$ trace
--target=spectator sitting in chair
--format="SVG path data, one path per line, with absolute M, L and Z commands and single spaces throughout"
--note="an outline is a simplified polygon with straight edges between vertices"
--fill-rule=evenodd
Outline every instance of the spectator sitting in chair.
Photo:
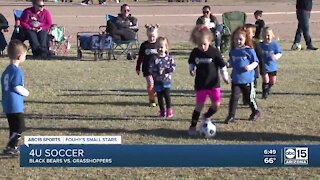
M 123 4 L 121 7 L 121 13 L 119 14 L 114 22 L 108 22 L 108 25 L 107 25 L 109 29 L 107 30 L 111 35 L 115 42 L 120 40 L 124 41 L 129 40 L 133 40 L 136 38 L 136 34 L 138 30 L 138 24 L 137 19 L 130 14 L 130 8 L 128 4 Z
M 203 14 L 203 15 L 198 18 L 196 22 L 196 25 L 204 25 L 208 27 L 214 34 L 215 38 L 214 37 L 215 42 L 215 46 L 220 50 L 221 42 L 221 38 L 223 30 L 223 24 L 221 24 L 219 25 L 217 18 L 213 15 L 211 14 L 211 10 L 210 6 L 207 5 L 202 8 Z
M 34 57 L 39 57 L 46 58 L 48 55 L 48 48 L 49 50 L 48 43 L 48 33 L 51 27 L 52 23 L 51 15 L 49 11 L 48 10 L 44 8 L 44 1 L 42 0 L 33 0 L 32 2 L 33 6 L 24 10 L 21 16 L 20 20 L 22 29 L 26 32 L 27 38 L 28 39 L 31 46 Z
M 7 42 L 4 36 L 3 32 L 8 32 L 8 29 L 9 27 L 7 19 L 0 13 L 0 56 L 2 55 L 4 54 L 2 54 L 7 45 Z

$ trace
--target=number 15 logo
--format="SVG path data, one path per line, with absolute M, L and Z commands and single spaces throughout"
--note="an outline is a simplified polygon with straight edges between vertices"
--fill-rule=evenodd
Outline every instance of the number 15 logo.
M 296 150 L 296 159 L 299 160 L 308 160 L 308 148 L 304 147 L 305 148 L 301 148 L 297 147 Z

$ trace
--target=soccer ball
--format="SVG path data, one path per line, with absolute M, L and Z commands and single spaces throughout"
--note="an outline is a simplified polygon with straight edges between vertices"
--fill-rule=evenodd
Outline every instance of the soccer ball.
M 215 136 L 216 134 L 216 125 L 209 120 L 205 120 L 207 121 L 203 121 L 201 124 L 200 129 L 199 131 L 201 136 L 205 138 L 210 138 Z
M 294 44 L 293 44 L 291 49 L 295 51 L 300 51 L 302 48 L 300 43 L 296 43 Z

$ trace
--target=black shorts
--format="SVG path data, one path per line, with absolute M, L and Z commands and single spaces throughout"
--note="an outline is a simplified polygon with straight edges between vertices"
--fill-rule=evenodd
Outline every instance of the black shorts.
M 10 114 L 6 114 L 6 115 L 8 119 L 9 126 L 10 132 L 15 132 L 20 134 L 26 130 L 25 122 L 24 118 L 24 114 L 22 113 L 8 113 Z
M 272 71 L 274 72 L 267 72 L 268 75 L 276 76 L 277 75 L 277 71 Z

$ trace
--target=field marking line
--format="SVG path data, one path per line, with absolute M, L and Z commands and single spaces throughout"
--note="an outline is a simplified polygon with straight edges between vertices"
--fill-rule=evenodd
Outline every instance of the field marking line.
M 133 15 L 136 17 L 182 17 L 197 17 L 201 15 L 202 14 L 152 14 L 150 15 Z M 79 18 L 98 18 L 105 17 L 105 15 L 56 15 L 53 17 L 58 18 L 70 18 L 74 17 Z M 297 13 L 295 12 L 265 12 L 262 14 L 267 15 L 294 15 Z M 311 14 L 320 14 L 320 11 L 312 11 Z M 222 16 L 222 14 L 220 13 L 216 14 L 212 14 L 215 16 Z M 246 12 L 246 14 L 254 14 L 251 12 Z

